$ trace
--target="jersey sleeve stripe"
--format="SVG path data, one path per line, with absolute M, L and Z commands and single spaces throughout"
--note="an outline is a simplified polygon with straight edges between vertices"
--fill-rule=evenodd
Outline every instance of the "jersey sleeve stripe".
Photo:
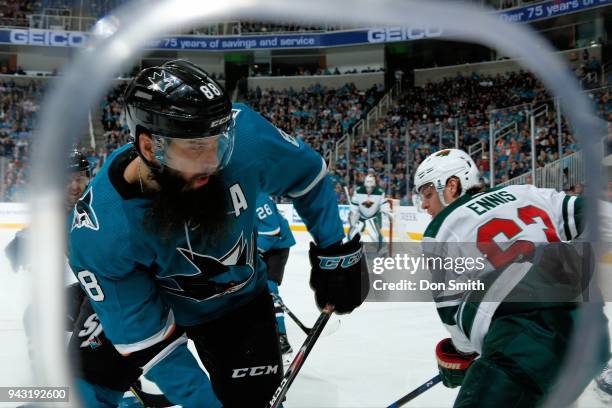
M 568 222 L 571 235 L 571 239 L 575 239 L 578 235 L 578 231 L 575 218 L 575 207 L 576 197 L 572 197 L 569 202 L 568 205 Z
M 575 213 L 575 207 L 576 197 L 570 196 L 565 196 L 563 200 L 562 210 L 563 218 L 563 224 L 565 236 L 568 241 L 574 238 L 578 235 L 578 229 L 576 224 Z
M 562 207 L 563 225 L 566 241 L 568 241 L 571 239 L 571 235 L 568 222 L 568 203 L 571 197 L 566 195 L 563 200 Z
M 171 335 L 175 328 L 175 321 L 174 316 L 172 310 L 170 310 L 164 326 L 162 329 L 152 336 L 139 342 L 127 344 L 113 344 L 119 353 L 125 355 L 148 348 L 156 344 L 161 342 Z
M 578 236 L 583 232 L 584 228 L 583 212 L 584 198 L 581 196 L 577 196 L 574 202 L 573 209 L 573 214 L 574 214 L 573 218 L 575 222 Z
M 143 366 L 142 370 L 144 375 L 152 368 L 181 345 L 187 343 L 187 336 L 184 334 L 178 338 L 171 343 L 166 347 L 159 353 L 154 357 L 145 365 Z
M 280 227 L 277 228 L 271 231 L 258 231 L 258 234 L 263 235 L 269 236 L 273 236 L 279 234 L 280 232 Z
M 461 298 L 454 300 L 448 300 L 440 301 L 437 299 L 435 300 L 436 304 L 436 307 L 439 309 L 448 307 L 459 306 L 461 303 Z
M 494 315 L 501 303 L 531 270 L 533 264 L 529 262 L 513 263 L 506 267 L 492 282 L 488 284 L 488 288 L 481 300 L 471 300 L 469 296 L 476 293 L 472 292 L 463 302 L 457 314 L 457 320 L 458 326 L 463 334 L 469 339 L 472 346 L 478 353 L 482 353 L 482 345 Z
M 327 167 L 324 159 L 322 157 L 321 159 L 322 165 L 321 169 L 319 173 L 313 181 L 304 189 L 303 190 L 287 194 L 292 198 L 297 198 L 302 196 L 306 194 L 310 191 L 324 178 L 327 173 Z
M 454 305 L 449 305 L 451 306 L 443 305 L 437 305 L 437 311 L 443 323 L 447 325 L 456 325 L 456 315 L 459 308 L 458 304 Z

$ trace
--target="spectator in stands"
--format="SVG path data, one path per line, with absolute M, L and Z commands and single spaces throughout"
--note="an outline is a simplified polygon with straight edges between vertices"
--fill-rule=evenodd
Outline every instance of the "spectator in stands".
M 368 134 L 354 138 L 348 159 L 345 151 L 333 157 L 335 166 L 330 172 L 339 200 L 346 200 L 343 186 L 360 184 L 369 167 L 373 169 L 381 186 L 392 196 L 407 202 L 411 201 L 411 183 L 406 174 L 413 175 L 419 163 L 428 155 L 442 147 L 454 146 L 455 123 L 460 127 L 459 147 L 468 150 L 469 146 L 481 147 L 474 156 L 486 184 L 490 183 L 490 167 L 488 151 L 489 119 L 497 130 L 511 123 L 519 124 L 496 142 L 494 160 L 496 183 L 526 174 L 527 183 L 531 183 L 531 151 L 528 121 L 523 104 L 544 104 L 551 98 L 528 72 L 515 72 L 493 76 L 473 75 L 447 78 L 440 82 L 407 89 L 382 118 L 370 128 Z M 257 88 L 247 94 L 247 102 L 281 129 L 300 137 L 328 158 L 335 152 L 335 143 L 375 106 L 384 92 L 382 84 L 363 91 L 349 83 L 335 90 L 316 85 L 299 90 L 287 89 L 281 91 Z M 8 159 L 2 199 L 13 200 L 20 196 L 25 183 L 30 139 L 35 115 L 45 87 L 34 81 L 26 85 L 18 85 L 11 81 L 0 82 L 0 154 Z M 104 130 L 103 146 L 86 152 L 96 171 L 104 162 L 107 154 L 128 140 L 128 131 L 120 122 L 123 86 L 117 86 L 100 102 L 101 120 Z M 549 113 L 538 118 L 536 160 L 539 167 L 559 159 L 559 146 L 554 110 L 549 109 Z M 607 88 L 589 92 L 596 112 L 608 121 L 612 120 L 612 99 Z M 580 148 L 566 123 L 562 123 L 561 138 L 565 171 L 563 185 L 569 190 L 566 157 Z M 612 124 L 608 123 L 607 151 L 612 154 Z M 0 71 L 10 72 L 5 64 Z M 582 186 L 576 185 L 573 190 L 581 191 Z
M 499 138 L 495 150 L 496 183 L 521 175 L 531 169 L 531 153 L 528 117 L 525 112 L 530 106 L 551 103 L 541 84 L 529 73 L 520 71 L 490 76 L 473 74 L 468 76 L 460 75 L 434 83 L 428 83 L 421 87 L 409 88 L 388 113 L 368 135 L 373 148 L 370 155 L 376 168 L 387 165 L 387 156 L 376 153 L 385 151 L 386 139 L 392 134 L 392 149 L 406 144 L 404 138 L 395 136 L 409 134 L 412 141 L 410 145 L 411 171 L 414 171 L 424 156 L 448 144 L 454 146 L 453 128 L 458 125 L 461 130 L 459 147 L 468 150 L 471 145 L 480 143 L 483 151 L 489 142 L 489 119 L 493 119 L 494 130 L 516 122 L 516 132 L 512 131 Z M 554 109 L 549 109 L 547 114 L 537 122 L 537 165 L 542 166 L 559 158 L 559 151 Z M 592 98 L 601 117 L 612 119 L 612 103 L 608 96 L 609 92 L 605 90 L 592 93 Z M 564 122 L 562 128 L 563 155 L 567 155 L 577 150 L 577 145 Z M 477 164 L 482 167 L 482 173 L 488 183 L 488 153 L 486 159 L 477 160 Z M 397 159 L 392 155 L 391 166 Z M 447 132 L 451 141 L 445 141 Z M 609 147 L 612 153 L 612 135 Z
M 305 88 L 298 92 L 290 88 L 280 91 L 270 89 L 250 91 L 247 99 L 250 105 L 282 130 L 300 137 L 309 143 L 323 155 L 331 148 L 333 142 L 337 140 L 365 115 L 371 107 L 375 105 L 381 94 L 378 87 L 374 86 L 366 91 L 361 91 L 353 84 L 347 84 L 337 89 L 330 89 L 317 85 Z

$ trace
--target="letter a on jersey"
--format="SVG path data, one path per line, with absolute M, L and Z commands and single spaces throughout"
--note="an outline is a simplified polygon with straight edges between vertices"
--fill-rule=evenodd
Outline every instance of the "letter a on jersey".
M 239 183 L 236 183 L 230 187 L 229 191 L 231 198 L 234 210 L 233 212 L 236 218 L 239 217 L 241 212 L 247 210 L 248 206 L 247 201 Z

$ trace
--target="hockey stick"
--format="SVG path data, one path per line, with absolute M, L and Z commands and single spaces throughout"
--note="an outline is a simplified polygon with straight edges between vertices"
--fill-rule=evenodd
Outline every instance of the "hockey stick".
M 275 301 L 276 303 L 277 301 L 282 310 L 289 315 L 292 319 L 302 330 L 307 336 L 313 329 L 304 325 L 290 310 L 284 303 L 280 297 L 276 294 L 270 293 Z M 327 330 L 322 333 L 322 336 L 325 337 L 334 333 L 338 330 L 340 326 L 341 320 L 336 320 L 327 326 Z
M 276 390 L 266 408 L 278 408 L 281 404 L 286 393 L 294 380 L 325 326 L 334 310 L 334 306 L 327 305 L 322 312 L 315 323 L 300 349 L 294 358 L 277 389 Z
M 348 189 L 347 186 L 343 186 L 344 191 L 347 198 L 347 203 L 348 205 L 352 204 L 351 199 L 351 197 Z
M 350 214 L 349 217 L 349 221 L 348 219 L 349 225 L 349 229 L 347 233 L 347 237 L 349 240 L 352 239 L 353 235 L 353 230 L 354 232 L 355 227 L 358 223 L 352 226 L 350 224 L 351 220 L 350 219 Z M 347 197 L 347 203 L 349 206 L 354 205 L 351 199 L 347 185 L 343 187 L 345 193 Z M 365 228 L 365 224 L 364 222 L 364 227 L 362 228 Z M 360 222 L 362 221 L 357 221 Z
M 441 377 L 439 374 L 434 377 L 414 390 L 398 400 L 387 407 L 388 408 L 398 408 L 420 395 L 441 381 Z
M 146 408 L 162 408 L 171 407 L 175 405 L 171 402 L 162 394 L 151 394 L 143 391 L 141 387 L 136 383 L 129 389 L 134 395 L 142 404 Z
M 292 318 L 295 323 L 308 335 L 312 330 L 312 328 L 310 328 L 304 325 L 291 311 L 284 303 L 281 298 L 277 295 L 273 293 L 271 293 L 272 296 L 275 302 L 277 302 L 279 305 L 287 315 Z

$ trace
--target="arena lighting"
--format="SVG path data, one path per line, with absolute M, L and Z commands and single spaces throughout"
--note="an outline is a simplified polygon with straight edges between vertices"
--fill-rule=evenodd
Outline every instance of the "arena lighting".
M 117 10 L 114 28 L 105 27 L 104 34 L 76 57 L 71 65 L 65 68 L 65 76 L 55 81 L 43 104 L 32 149 L 32 183 L 29 197 L 32 211 L 31 233 L 28 246 L 34 275 L 33 295 L 36 332 L 34 336 L 37 370 L 36 385 L 65 385 L 70 383 L 65 350 L 63 300 L 64 237 L 65 231 L 63 209 L 65 153 L 84 127 L 89 107 L 95 104 L 110 84 L 113 73 L 128 67 L 141 53 L 147 41 L 185 25 L 197 22 L 204 23 L 231 19 L 290 20 L 312 23 L 327 21 L 333 15 L 340 24 L 362 24 L 398 26 L 429 25 L 443 28 L 445 35 L 452 35 L 453 39 L 482 44 L 498 50 L 505 55 L 518 58 L 523 66 L 533 72 L 560 101 L 564 113 L 582 144 L 589 185 L 600 186 L 601 175 L 598 169 L 602 153 L 596 142 L 588 143 L 604 131 L 591 121 L 591 109 L 587 98 L 559 56 L 553 54 L 553 48 L 527 25 L 512 25 L 499 20 L 484 9 L 454 1 L 358 0 L 311 0 L 307 2 L 289 2 L 282 0 L 228 0 L 223 2 L 196 0 L 169 0 L 157 2 L 132 2 Z M 576 329 L 582 336 L 575 336 L 572 353 L 565 364 L 572 370 L 566 370 L 560 378 L 558 389 L 549 399 L 548 406 L 561 406 L 565 396 L 572 392 L 572 380 L 587 363 L 585 351 L 594 349 L 598 333 L 590 323 L 590 313 L 585 313 Z M 586 204 L 590 224 L 595 226 L 598 209 L 594 195 Z M 597 230 L 590 230 L 587 239 L 594 242 L 598 235 Z M 594 305 L 586 304 L 586 311 Z M 586 192 L 593 195 L 593 188 Z

